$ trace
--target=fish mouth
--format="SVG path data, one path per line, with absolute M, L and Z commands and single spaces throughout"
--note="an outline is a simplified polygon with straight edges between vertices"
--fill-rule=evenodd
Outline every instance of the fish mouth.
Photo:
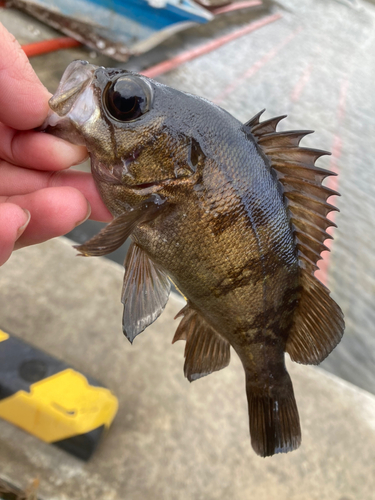
M 43 124 L 39 129 L 67 140 L 76 144 L 84 144 L 83 140 L 80 136 L 79 127 L 91 119 L 95 112 L 96 107 L 96 103 L 91 86 L 96 70 L 98 67 L 87 62 L 78 60 L 69 64 L 62 77 L 56 92 L 49 101 L 50 110 Z
M 60 117 L 64 117 L 71 112 L 78 98 L 87 88 L 92 82 L 97 66 L 90 64 L 86 61 L 77 60 L 70 63 L 64 72 L 56 92 L 49 101 L 49 105 L 52 111 L 56 113 Z

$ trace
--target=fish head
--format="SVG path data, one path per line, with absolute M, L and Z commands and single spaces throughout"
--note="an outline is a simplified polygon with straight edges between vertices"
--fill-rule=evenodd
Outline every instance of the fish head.
M 111 186 L 116 186 L 117 198 L 120 185 L 123 193 L 130 189 L 143 197 L 164 188 L 166 184 L 194 175 L 204 155 L 198 141 L 193 138 L 194 120 L 190 114 L 197 98 L 168 87 L 141 75 L 118 69 L 99 67 L 83 61 L 75 61 L 66 68 L 56 93 L 50 100 L 51 111 L 44 125 L 46 131 L 76 144 L 86 145 L 91 157 L 93 173 L 97 183 L 102 185 L 101 192 L 111 190 Z

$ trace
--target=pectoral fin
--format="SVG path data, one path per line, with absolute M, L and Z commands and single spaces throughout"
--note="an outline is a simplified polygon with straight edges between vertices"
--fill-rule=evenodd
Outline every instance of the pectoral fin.
M 230 347 L 229 343 L 211 328 L 201 315 L 188 304 L 180 312 L 176 317 L 183 315 L 172 342 L 173 343 L 179 340 L 186 340 L 185 355 L 184 373 L 190 382 L 223 368 L 229 364 L 230 358 Z
M 149 222 L 158 217 L 168 204 L 157 195 L 153 195 L 150 199 L 141 203 L 132 210 L 124 213 L 114 219 L 96 235 L 84 244 L 80 245 L 74 246 L 83 256 L 102 256 L 112 252 L 119 248 L 126 240 L 138 225 L 145 222 Z
M 122 295 L 122 303 L 124 304 L 123 321 L 123 332 L 130 342 L 133 342 L 134 338 L 158 318 L 167 303 L 170 291 L 170 283 L 165 272 L 155 264 L 141 248 L 133 242 L 127 254 L 125 262 L 125 271 Z

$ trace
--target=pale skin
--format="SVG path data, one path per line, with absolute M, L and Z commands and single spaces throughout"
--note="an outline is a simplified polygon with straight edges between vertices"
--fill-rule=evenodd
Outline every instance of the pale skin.
M 27 58 L 17 41 L 0 22 L 0 216 L 0 266 L 7 261 L 13 250 L 45 241 L 51 238 L 65 234 L 88 218 L 108 222 L 112 217 L 100 198 L 91 174 L 67 169 L 73 165 L 81 163 L 87 156 L 87 150 L 83 147 L 72 145 L 58 138 L 32 130 L 44 123 L 49 109 L 48 102 L 51 95 L 38 79 Z

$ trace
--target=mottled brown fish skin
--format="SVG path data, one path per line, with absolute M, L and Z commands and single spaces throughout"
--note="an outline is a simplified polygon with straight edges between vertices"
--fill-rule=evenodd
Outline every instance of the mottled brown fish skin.
M 104 142 L 116 157 L 137 158 L 127 164 L 129 173 L 122 178 L 129 183 L 142 184 L 157 180 L 171 179 L 182 172 L 181 177 L 167 184 L 158 194 L 166 198 L 171 206 L 168 212 L 151 223 L 142 225 L 133 232 L 133 239 L 151 258 L 165 270 L 190 303 L 216 331 L 229 341 L 239 356 L 245 368 L 248 391 L 272 396 L 282 391 L 286 383 L 288 393 L 291 386 L 284 362 L 285 346 L 299 294 L 297 254 L 293 240 L 291 227 L 277 180 L 272 174 L 269 161 L 261 152 L 255 141 L 238 121 L 217 107 L 208 105 L 202 118 L 201 108 L 205 103 L 187 94 L 177 94 L 166 87 L 158 87 L 160 111 L 158 121 L 151 120 L 151 126 L 141 126 L 124 142 L 121 128 L 112 130 L 111 142 L 104 133 Z M 127 189 L 107 182 L 105 166 L 99 165 L 97 155 L 93 163 L 94 174 L 104 201 L 114 215 L 119 215 L 127 204 L 135 206 L 144 198 Z M 108 151 L 103 151 L 104 161 L 108 166 Z
M 187 298 L 188 305 L 181 313 L 183 318 L 173 340 L 186 339 L 185 372 L 190 381 L 225 366 L 229 363 L 229 344 L 235 349 L 245 369 L 252 446 L 260 456 L 295 450 L 301 442 L 299 419 L 291 382 L 284 363 L 284 353 L 288 348 L 296 362 L 317 363 L 327 355 L 341 338 L 343 327 L 341 310 L 328 296 L 328 291 L 307 273 L 315 264 L 306 258 L 301 268 L 301 251 L 309 252 L 308 241 L 315 249 L 322 230 L 330 224 L 319 215 L 319 210 L 327 211 L 322 194 L 316 186 L 322 174 L 308 163 L 309 158 L 321 155 L 313 150 L 295 149 L 304 133 L 279 134 L 280 138 L 264 135 L 262 140 L 292 179 L 283 179 L 285 185 L 296 176 L 305 176 L 301 182 L 304 190 L 314 194 L 314 211 L 306 213 L 294 207 L 296 227 L 306 228 L 306 235 L 299 233 L 304 245 L 298 250 L 284 191 L 269 158 L 258 144 L 249 124 L 244 125 L 222 109 L 203 99 L 170 88 L 138 75 L 132 77 L 148 98 L 148 107 L 140 117 L 124 122 L 114 118 L 108 110 L 108 87 L 113 88 L 118 77 L 128 73 L 120 70 L 100 68 L 75 61 L 67 70 L 61 89 L 51 100 L 51 107 L 61 116 L 69 116 L 52 133 L 87 145 L 92 161 L 92 172 L 103 200 L 116 218 L 98 238 L 78 248 L 84 255 L 103 255 L 114 246 L 106 245 L 106 239 L 114 239 L 117 246 L 121 243 L 121 227 L 125 227 L 124 238 L 131 234 L 136 250 L 133 255 L 148 255 L 142 262 L 149 272 L 166 273 Z M 84 92 L 92 92 L 95 110 L 90 111 L 90 98 L 83 106 L 89 119 L 78 123 L 72 104 Z M 295 160 L 295 175 L 285 158 L 284 147 L 290 147 Z M 313 309 L 307 319 L 296 320 L 296 309 L 308 310 L 312 305 Z M 318 301 L 322 301 L 322 308 L 331 319 L 328 325 L 321 319 Z M 146 314 L 146 326 L 154 320 L 165 305 L 165 300 L 150 320 Z M 156 205 L 147 217 L 151 197 L 157 195 Z M 129 340 L 142 331 L 143 326 L 128 336 Z M 68 82 L 72 75 L 75 88 Z

